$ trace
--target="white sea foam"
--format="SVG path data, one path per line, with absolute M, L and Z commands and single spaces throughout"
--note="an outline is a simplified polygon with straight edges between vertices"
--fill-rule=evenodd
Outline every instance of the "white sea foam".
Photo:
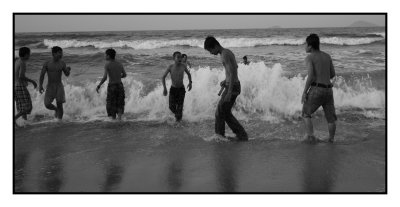
M 242 92 L 238 97 L 233 111 L 240 120 L 258 119 L 275 122 L 284 118 L 292 119 L 299 116 L 302 106 L 300 101 L 306 78 L 299 76 L 290 78 L 283 76 L 283 71 L 280 64 L 275 64 L 272 68 L 268 67 L 262 61 L 247 66 L 240 64 L 238 73 L 241 83 Z M 192 91 L 187 91 L 184 103 L 184 120 L 193 121 L 209 120 L 214 118 L 215 109 L 219 98 L 217 94 L 220 88 L 219 82 L 223 80 L 225 75 L 222 69 L 211 68 L 207 67 L 192 71 L 193 87 Z M 168 97 L 163 96 L 161 83 L 147 94 L 144 83 L 127 76 L 123 81 L 126 95 L 125 103 L 125 112 L 130 114 L 138 120 L 165 120 L 172 116 L 168 108 Z M 95 90 L 97 83 L 89 82 L 83 87 L 65 83 L 66 101 L 64 107 L 65 119 L 74 121 L 101 120 L 106 116 L 106 83 L 100 90 L 99 95 Z M 385 92 L 374 88 L 365 80 L 350 84 L 346 83 L 343 78 L 338 78 L 335 84 L 334 93 L 335 105 L 338 110 L 351 108 L 366 109 L 385 109 Z M 43 103 L 44 95 L 30 88 L 33 104 L 32 115 L 52 117 L 53 113 L 45 108 Z M 188 82 L 185 75 L 184 83 Z
M 180 46 L 203 47 L 204 39 L 195 39 L 181 39 L 173 40 L 165 39 L 143 40 L 129 40 L 107 41 L 81 40 L 72 39 L 66 40 L 56 40 L 44 39 L 43 44 L 49 48 L 55 46 L 59 46 L 63 48 L 90 47 L 100 48 L 108 48 L 112 47 L 117 48 L 150 49 L 154 49 L 158 48 Z M 258 46 L 281 45 L 300 45 L 304 44 L 305 40 L 304 38 L 288 37 L 273 37 L 269 38 L 218 38 L 218 41 L 224 46 L 229 48 L 240 47 L 253 47 Z M 321 37 L 321 44 L 346 45 L 355 45 L 368 44 L 382 40 L 385 38 L 375 37 L 352 38 L 346 37 Z

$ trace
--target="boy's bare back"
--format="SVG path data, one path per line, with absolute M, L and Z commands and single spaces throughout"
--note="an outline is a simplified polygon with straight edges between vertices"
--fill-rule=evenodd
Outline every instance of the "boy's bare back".
M 313 67 L 315 74 L 315 82 L 324 84 L 328 85 L 331 84 L 330 80 L 335 72 L 334 73 L 334 68 L 333 66 L 331 57 L 327 53 L 320 51 L 319 52 L 315 52 L 308 55 L 306 59 L 306 62 L 310 62 Z
M 109 77 L 109 84 L 118 83 L 120 83 L 122 78 L 126 76 L 126 74 L 122 64 L 116 61 L 110 61 L 106 63 L 105 68 Z
M 25 76 L 24 75 L 26 74 L 21 74 L 19 73 L 24 73 L 25 71 L 21 68 L 25 66 L 25 62 L 20 59 L 17 59 L 15 63 L 15 84 L 26 84 L 24 85 L 28 84 L 26 83 L 22 80 L 20 78 L 21 75 Z

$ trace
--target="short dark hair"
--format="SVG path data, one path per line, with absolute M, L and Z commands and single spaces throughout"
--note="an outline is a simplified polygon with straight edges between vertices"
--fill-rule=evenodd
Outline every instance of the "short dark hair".
M 243 59 L 247 59 L 247 56 L 243 56 Z
M 176 55 L 181 55 L 181 52 L 177 51 L 173 53 L 173 57 L 174 59 Z
M 58 46 L 54 46 L 53 48 L 52 46 L 52 53 L 56 53 L 62 51 L 62 48 Z
M 114 49 L 110 48 L 111 49 L 107 49 L 105 53 L 107 54 L 105 55 L 108 55 L 111 59 L 115 59 L 116 53 L 116 51 Z
M 215 48 L 215 46 L 220 46 L 220 43 L 214 38 L 216 37 L 211 36 L 207 36 L 204 42 L 204 49 L 209 50 L 213 48 Z
M 19 57 L 26 57 L 24 56 L 30 54 L 30 48 L 26 47 L 21 47 L 19 50 Z
M 187 57 L 187 55 L 185 54 L 181 54 L 182 58 Z
M 319 50 L 320 41 L 318 35 L 316 34 L 310 34 L 306 39 L 307 45 L 309 45 L 313 48 L 317 50 Z

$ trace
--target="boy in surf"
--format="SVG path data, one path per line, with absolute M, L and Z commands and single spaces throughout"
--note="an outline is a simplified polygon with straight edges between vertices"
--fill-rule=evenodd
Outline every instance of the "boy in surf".
M 45 62 L 42 68 L 40 76 L 39 85 L 39 92 L 42 93 L 44 92 L 43 85 L 44 77 L 47 72 L 48 77 L 48 81 L 45 93 L 44 103 L 46 108 L 50 110 L 55 110 L 55 117 L 61 120 L 63 116 L 63 103 L 65 103 L 65 94 L 64 87 L 62 83 L 62 72 L 68 77 L 70 74 L 71 68 L 66 66 L 66 63 L 62 59 L 63 53 L 62 48 L 56 46 L 52 48 L 52 56 L 53 56 L 52 60 Z M 52 103 L 55 98 L 57 107 L 52 104 Z
M 192 86 L 192 82 L 191 75 L 187 68 L 185 64 L 182 63 L 182 56 L 180 52 L 174 52 L 173 54 L 174 62 L 176 63 L 170 65 L 166 70 L 162 77 L 162 81 L 164 89 L 163 93 L 164 97 L 168 95 L 165 79 L 169 72 L 171 74 L 171 78 L 172 84 L 170 88 L 169 102 L 169 106 L 170 110 L 174 113 L 177 122 L 181 121 L 184 101 L 186 91 L 183 82 L 184 73 L 186 73 L 189 79 L 189 83 L 187 87 L 190 92 Z
M 14 96 L 16 103 L 18 113 L 15 117 L 14 121 L 16 121 L 21 115 L 24 120 L 27 120 L 27 114 L 30 114 L 32 110 L 32 103 L 30 95 L 28 90 L 27 89 L 28 82 L 32 83 L 35 89 L 36 89 L 37 85 L 36 82 L 30 79 L 25 76 L 26 68 L 26 62 L 29 60 L 30 56 L 30 49 L 27 47 L 23 47 L 19 49 L 19 57 L 20 57 L 15 63 L 15 71 L 14 75 L 15 79 L 15 91 Z
M 325 115 L 325 117 L 328 123 L 329 137 L 329 142 L 333 142 L 337 125 L 335 123 L 337 119 L 335 111 L 333 94 L 331 81 L 329 80 L 335 77 L 335 72 L 331 57 L 327 53 L 320 51 L 319 47 L 320 43 L 318 35 L 314 34 L 310 34 L 306 39 L 306 52 L 310 53 L 305 60 L 308 72 L 308 75 L 301 101 L 303 105 L 302 114 L 306 126 L 307 140 L 313 143 L 317 141 L 313 133 L 313 127 L 311 119 L 311 115 L 322 105 Z
M 222 63 L 225 69 L 226 79 L 219 84 L 227 89 L 223 93 L 219 102 L 217 106 L 215 117 L 215 133 L 222 136 L 225 136 L 225 121 L 228 125 L 236 135 L 239 141 L 247 141 L 248 137 L 247 133 L 238 121 L 233 115 L 231 111 L 235 103 L 237 97 L 241 92 L 241 87 L 237 72 L 238 66 L 234 55 L 229 49 L 223 48 L 215 38 L 209 35 L 205 40 L 204 45 L 204 49 L 210 52 L 211 54 L 216 55 L 220 54 Z
M 99 84 L 96 88 L 97 93 L 99 93 L 99 90 L 102 84 L 107 80 L 107 76 L 109 77 L 109 81 L 107 89 L 107 96 L 106 100 L 107 100 L 106 108 L 108 116 L 112 118 L 112 119 L 116 119 L 117 114 L 120 121 L 123 113 L 124 113 L 125 97 L 124 87 L 121 78 L 125 78 L 127 76 L 122 64 L 115 60 L 116 52 L 114 49 L 107 49 L 105 53 L 106 53 L 106 57 L 107 63 L 105 64 L 105 68 L 103 77 Z
M 247 65 L 251 64 L 250 63 L 247 58 L 247 56 L 244 56 L 243 59 L 243 64 Z
M 186 65 L 188 67 L 186 68 L 191 68 L 192 67 L 189 61 L 187 61 L 187 55 L 186 54 L 182 54 L 182 63 Z

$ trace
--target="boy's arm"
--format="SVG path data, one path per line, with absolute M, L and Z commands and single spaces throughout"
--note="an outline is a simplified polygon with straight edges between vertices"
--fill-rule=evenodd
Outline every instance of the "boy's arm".
M 43 93 L 44 89 L 43 90 L 43 85 L 44 77 L 47 71 L 47 62 L 45 63 L 44 64 L 41 71 L 39 81 L 39 92 L 42 93 Z
M 184 70 L 188 77 L 189 81 L 188 87 L 189 91 L 191 90 L 192 86 L 192 82 L 191 75 L 186 66 L 185 69 L 186 70 Z
M 166 96 L 167 94 L 167 90 L 166 86 L 165 79 L 168 74 L 169 72 L 170 74 L 171 66 L 169 66 L 164 73 L 162 77 L 162 81 L 163 87 L 164 88 L 163 95 Z
M 233 55 L 224 54 L 224 58 L 223 58 L 225 62 L 225 70 L 229 70 L 230 74 L 231 74 L 229 78 L 231 79 L 225 81 L 229 82 L 229 84 L 226 96 L 225 97 L 225 101 L 230 101 L 233 89 L 233 79 L 234 73 L 233 75 L 234 70 L 234 68 L 233 70 L 234 65 L 233 61 L 234 57 Z
M 63 68 L 62 69 L 64 73 L 67 77 L 71 74 L 70 73 L 71 68 L 66 66 L 65 62 L 63 62 Z
M 25 76 L 26 68 L 26 64 L 25 62 L 21 62 L 20 66 L 19 75 L 18 73 L 18 78 L 23 81 L 31 82 L 33 85 L 35 89 L 37 86 L 36 82 L 30 79 Z
M 336 74 L 335 75 L 335 71 L 332 60 L 331 58 L 330 63 L 330 79 L 334 78 Z
M 311 84 L 314 79 L 315 74 L 314 73 L 314 69 L 311 61 L 309 56 L 305 59 L 306 65 L 306 67 L 308 71 L 308 75 L 305 86 L 303 93 L 301 102 L 304 103 L 306 101 L 307 93 L 308 89 L 310 88 Z
M 104 72 L 103 77 L 100 82 L 99 84 L 96 88 L 97 93 L 99 93 L 99 91 L 98 91 L 103 83 L 107 80 L 107 64 L 104 68 Z
M 121 63 L 122 70 L 122 74 L 121 78 L 125 78 L 127 75 L 125 70 L 122 64 Z

